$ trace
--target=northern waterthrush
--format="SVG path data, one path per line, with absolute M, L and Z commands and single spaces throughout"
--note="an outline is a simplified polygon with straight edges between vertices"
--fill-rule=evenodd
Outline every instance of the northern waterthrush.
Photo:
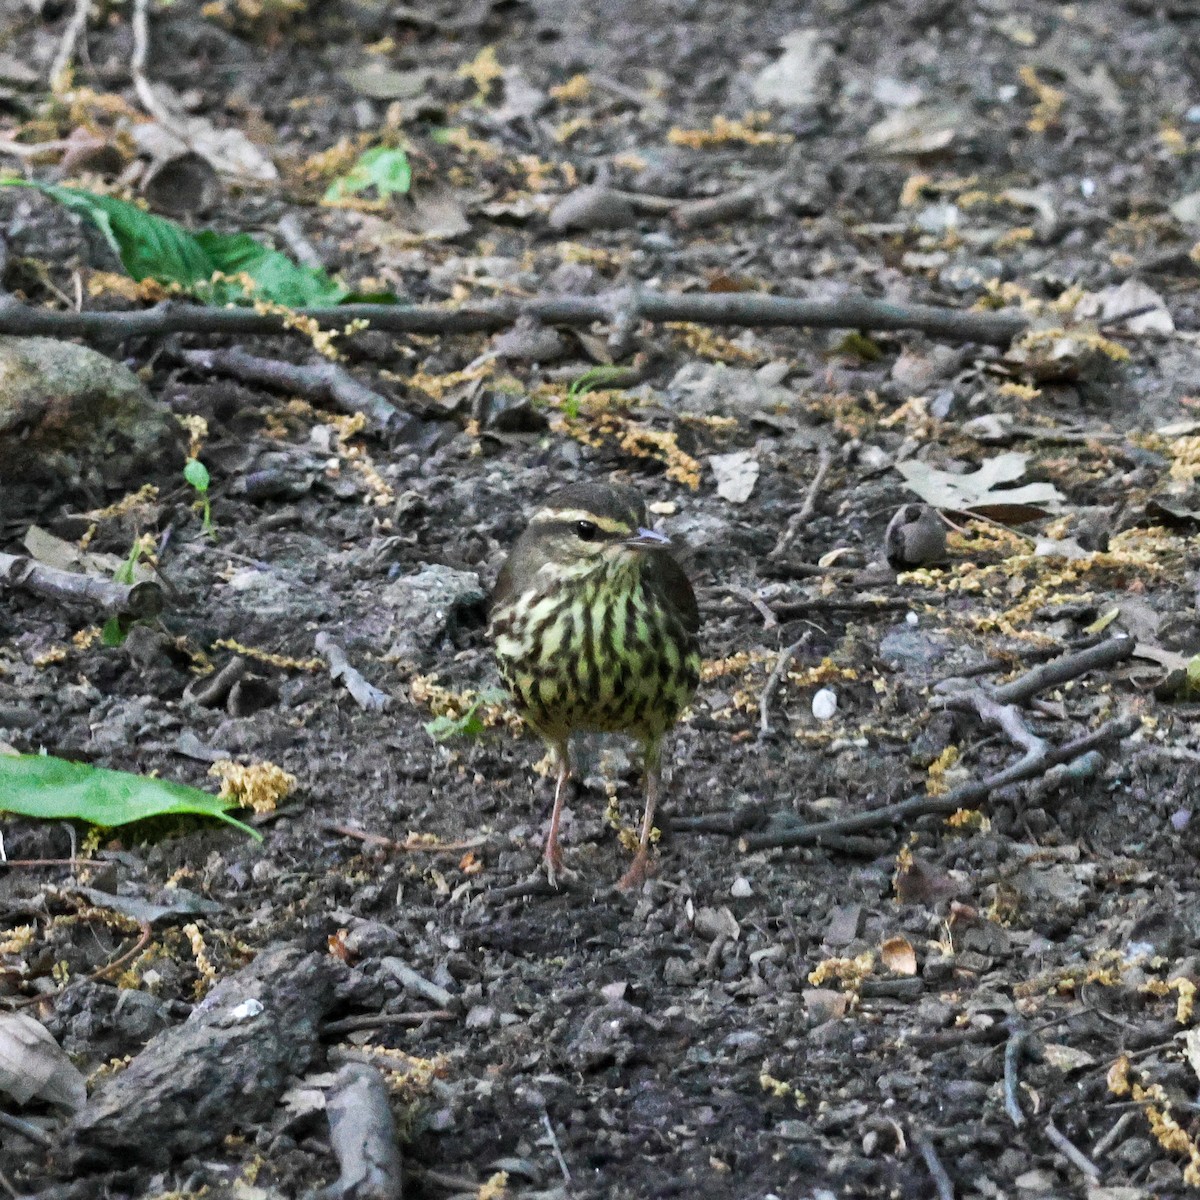
M 584 483 L 565 488 L 549 498 L 514 545 L 494 588 L 491 628 L 499 669 L 525 722 L 544 740 L 556 759 L 557 783 L 544 860 L 552 883 L 564 873 L 558 838 L 561 811 L 570 774 L 569 737 L 576 731 L 622 732 L 637 738 L 644 748 L 645 805 L 635 860 L 618 885 L 626 889 L 644 882 L 660 782 L 662 740 L 690 700 L 699 679 L 698 610 L 690 581 L 671 553 L 669 538 L 649 528 L 643 500 L 632 488 Z

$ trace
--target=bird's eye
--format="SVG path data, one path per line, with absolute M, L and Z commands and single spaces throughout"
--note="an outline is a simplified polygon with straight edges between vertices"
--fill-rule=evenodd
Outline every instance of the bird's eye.
M 579 538 L 586 542 L 594 541 L 598 536 L 600 532 L 598 527 L 594 522 L 587 520 L 579 520 L 576 524 L 576 533 Z

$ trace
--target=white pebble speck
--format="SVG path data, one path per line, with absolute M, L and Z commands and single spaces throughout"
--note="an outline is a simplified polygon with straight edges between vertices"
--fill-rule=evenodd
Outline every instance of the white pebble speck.
M 749 898 L 752 894 L 752 888 L 750 882 L 745 878 L 740 876 L 735 879 L 730 888 L 730 895 L 735 898 Z
M 812 705 L 813 716 L 820 721 L 828 721 L 833 717 L 838 707 L 837 696 L 831 689 L 822 688 L 813 696 Z

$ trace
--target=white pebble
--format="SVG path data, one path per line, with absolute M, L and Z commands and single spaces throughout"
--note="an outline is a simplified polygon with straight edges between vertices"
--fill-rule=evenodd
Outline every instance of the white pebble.
M 905 622 L 911 627 L 916 627 L 919 623 L 919 616 L 914 612 L 908 612 L 905 617 Z
M 750 882 L 744 877 L 739 876 L 733 882 L 730 888 L 730 895 L 735 898 L 749 898 L 752 894 L 752 888 Z
M 838 705 L 837 696 L 833 690 L 826 688 L 821 688 L 814 696 L 812 702 L 812 714 L 818 721 L 828 721 L 834 716 Z

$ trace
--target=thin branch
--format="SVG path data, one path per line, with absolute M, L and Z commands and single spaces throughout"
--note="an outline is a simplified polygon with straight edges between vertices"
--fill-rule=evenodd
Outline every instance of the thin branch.
M 95 608 L 100 615 L 142 619 L 158 615 L 163 607 L 162 590 L 158 583 L 148 580 L 129 585 L 92 575 L 68 571 L 52 567 L 27 557 L 0 553 L 0 590 L 6 587 L 73 604 L 84 604 Z
M 330 822 L 321 822 L 321 829 L 386 849 L 406 853 L 416 852 L 441 854 L 446 853 L 461 854 L 488 844 L 489 839 L 486 835 L 454 842 L 430 841 L 417 837 L 399 841 L 341 824 Z
M 781 651 L 759 698 L 759 716 L 760 720 L 759 741 L 763 740 L 770 734 L 769 706 L 774 693 L 795 656 L 811 638 L 811 631 L 806 631 L 802 637 Z
M 776 559 L 782 556 L 790 546 L 802 525 L 810 519 L 815 508 L 817 497 L 832 464 L 832 454 L 823 446 L 819 452 L 818 466 L 807 492 L 801 508 L 790 518 L 786 527 L 769 553 L 768 558 Z
M 0 1126 L 23 1137 L 43 1149 L 48 1149 L 54 1144 L 52 1138 L 36 1125 L 19 1117 L 0 1111 Z
M 676 294 L 640 291 L 633 306 L 639 319 L 655 322 L 686 322 L 735 327 L 844 328 L 873 330 L 916 330 L 942 339 L 1005 346 L 1028 327 L 1027 318 L 1017 313 L 985 313 L 918 304 L 902 305 L 862 296 L 826 301 L 752 293 Z M 612 314 L 632 307 L 611 293 L 594 296 L 503 299 L 455 309 L 426 305 L 353 304 L 296 309 L 295 313 L 329 328 L 342 328 L 352 321 L 367 321 L 372 329 L 393 333 L 450 334 L 492 332 L 512 326 L 522 316 L 550 324 L 579 327 L 612 320 Z M 67 312 L 31 308 L 10 299 L 0 310 L 0 333 L 114 340 L 174 333 L 247 334 L 304 334 L 278 313 L 261 313 L 251 308 L 214 308 L 168 301 L 147 309 L 122 312 Z
M 316 635 L 315 647 L 328 663 L 332 681 L 341 681 L 360 708 L 367 711 L 384 712 L 392 703 L 391 695 L 371 685 L 359 671 L 351 665 L 342 647 L 322 631 Z
M 366 1014 L 323 1023 L 320 1028 L 321 1036 L 331 1036 L 393 1026 L 410 1027 L 418 1027 L 433 1021 L 452 1021 L 457 1020 L 456 1014 L 444 1009 L 436 1009 L 425 1011 L 393 1013 Z
M 846 817 L 777 831 L 748 835 L 741 840 L 740 847 L 743 852 L 815 844 L 827 835 L 838 835 L 891 826 L 927 815 L 949 815 L 960 809 L 973 807 L 1001 788 L 1036 777 L 1052 767 L 1129 736 L 1141 726 L 1140 717 L 1131 714 L 1110 721 L 1093 731 L 1062 745 L 1048 746 L 1043 756 L 1036 759 L 1024 754 L 1016 763 L 984 779 L 963 785 L 940 797 L 932 797 L 922 794 L 898 803 Z
M 934 1184 L 937 1200 L 954 1200 L 955 1195 L 953 1183 L 939 1158 L 929 1137 L 923 1133 L 914 1132 L 910 1138 L 918 1151 Z
M 1045 1128 L 1047 1139 L 1082 1173 L 1092 1181 L 1099 1180 L 1101 1173 L 1100 1168 L 1093 1162 L 1058 1129 L 1052 1120 L 1048 1119 Z
M 144 920 L 139 922 L 140 936 L 132 947 L 115 959 L 81 979 L 73 980 L 52 992 L 28 997 L 10 1004 L 9 1011 L 17 1010 L 60 998 L 67 991 L 83 983 L 94 982 L 105 978 L 137 957 L 150 943 L 152 936 L 152 930 L 149 922 Z
M 74 56 L 76 46 L 86 27 L 90 0 L 75 0 L 73 12 L 67 27 L 59 43 L 50 70 L 49 79 L 52 90 L 57 90 Z
M 1048 662 L 995 689 L 991 694 L 999 704 L 1022 704 L 1041 691 L 1072 681 L 1091 671 L 1104 669 L 1131 658 L 1136 648 L 1136 639 L 1131 637 L 1109 638 L 1090 647 Z
M 755 608 L 763 620 L 763 629 L 770 629 L 778 626 L 778 621 L 774 613 L 763 599 L 751 589 L 737 585 L 725 585 L 719 590 L 727 594 L 743 600 Z
M 1004 1098 L 1005 1110 L 1015 1128 L 1020 1128 L 1025 1124 L 1027 1119 L 1021 1107 L 1019 1098 L 1020 1074 L 1020 1064 L 1027 1059 L 1034 1060 L 1032 1052 L 1035 1044 L 1028 1031 L 1021 1030 L 1012 1034 L 1006 1044 L 1004 1056 Z
M 384 396 L 356 380 L 345 368 L 335 363 L 323 360 L 301 365 L 252 355 L 237 347 L 222 349 L 179 350 L 178 357 L 187 365 L 199 371 L 230 376 L 245 382 L 263 385 L 297 395 L 310 402 L 331 404 L 340 411 L 349 414 L 362 411 L 374 431 L 387 436 L 404 421 L 405 415 Z

